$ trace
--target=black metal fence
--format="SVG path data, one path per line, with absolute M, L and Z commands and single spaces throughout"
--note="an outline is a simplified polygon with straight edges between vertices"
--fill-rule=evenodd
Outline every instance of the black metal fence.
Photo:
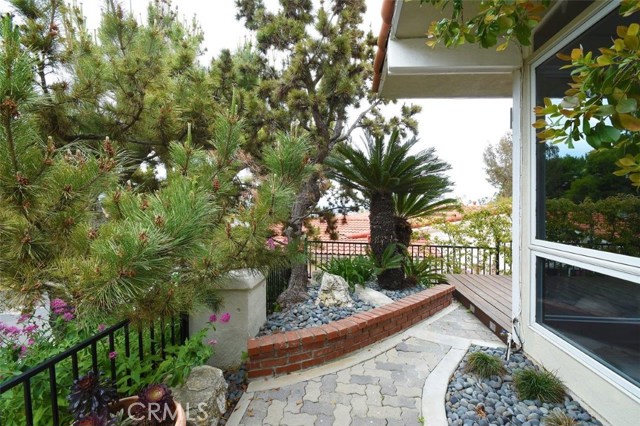
M 27 370 L 0 383 L 0 400 L 10 400 L 10 392 L 21 392 L 20 401 L 24 407 L 12 406 L 10 412 L 0 412 L 0 425 L 14 424 L 31 426 L 44 424 L 39 418 L 51 418 L 47 425 L 57 426 L 65 423 L 61 423 L 67 414 L 60 411 L 60 395 L 67 392 L 72 380 L 89 372 L 80 370 L 80 366 L 90 365 L 90 369 L 96 373 L 101 372 L 109 374 L 114 383 L 123 382 L 118 376 L 118 372 L 124 373 L 125 382 L 130 387 L 132 383 L 131 370 L 127 367 L 118 369 L 118 362 L 124 362 L 122 356 L 127 360 L 137 356 L 140 362 L 150 357 L 160 361 L 166 358 L 165 348 L 170 344 L 183 344 L 188 337 L 188 317 L 184 315 L 178 319 L 160 320 L 143 328 L 136 327 L 125 320 L 99 332 L 78 344 Z M 34 395 L 36 386 L 39 391 Z
M 445 274 L 449 273 L 462 274 L 507 275 L 511 273 L 512 246 L 511 242 L 498 244 L 494 247 L 436 245 L 409 245 L 408 251 L 413 260 L 420 261 L 426 258 L 430 258 L 435 272 Z M 307 241 L 306 250 L 308 276 L 329 262 L 334 258 L 360 256 L 369 256 L 370 244 L 363 242 L 323 241 Z M 281 268 L 273 268 L 267 278 L 267 311 L 272 312 L 276 307 L 276 299 L 287 287 L 291 269 Z

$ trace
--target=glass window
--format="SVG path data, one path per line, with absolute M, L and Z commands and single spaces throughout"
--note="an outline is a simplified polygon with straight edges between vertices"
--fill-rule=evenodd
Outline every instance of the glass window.
M 636 385 L 640 385 L 640 315 L 640 284 L 612 277 L 563 263 L 542 258 L 538 258 L 537 264 L 538 270 L 537 312 L 536 321 L 573 344 L 609 368 L 615 371 Z
M 586 140 L 578 140 L 572 148 L 564 144 L 536 143 L 537 198 L 536 237 L 543 240 L 640 257 L 640 195 L 626 177 L 615 176 L 617 152 L 594 150 Z M 555 54 L 535 68 L 536 90 L 536 105 L 543 105 L 544 98 L 550 98 L 557 102 L 564 97 L 570 81 L 570 69 L 560 70 L 567 63 L 557 58 Z M 617 25 L 629 25 L 633 18 L 621 18 L 617 9 L 609 14 L 559 51 L 568 55 L 573 48 L 581 46 L 587 51 L 597 52 L 598 48 L 611 46 Z

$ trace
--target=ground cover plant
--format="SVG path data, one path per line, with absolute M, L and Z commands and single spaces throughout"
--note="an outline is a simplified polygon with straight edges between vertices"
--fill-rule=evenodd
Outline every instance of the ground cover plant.
M 467 360 L 466 371 L 476 374 L 484 379 L 492 376 L 497 376 L 505 374 L 506 371 L 504 367 L 502 359 L 501 359 L 495 355 L 484 353 L 486 352 L 477 351 L 479 352 L 474 352 L 468 355 Z
M 320 269 L 331 274 L 340 276 L 346 280 L 352 292 L 354 291 L 356 285 L 364 286 L 365 283 L 371 280 L 374 276 L 375 270 L 375 266 L 370 257 L 359 255 L 361 256 L 337 257 L 333 258 L 327 263 L 320 264 Z
M 565 390 L 564 386 L 558 377 L 551 372 L 544 370 L 525 369 L 516 372 L 514 375 L 514 382 L 519 394 L 522 399 L 539 400 L 545 402 L 561 402 L 564 398 L 565 394 Z

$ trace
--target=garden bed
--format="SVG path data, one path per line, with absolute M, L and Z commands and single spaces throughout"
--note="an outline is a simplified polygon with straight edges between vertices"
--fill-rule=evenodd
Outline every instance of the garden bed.
M 369 311 L 375 307 L 361 300 L 357 295 L 352 292 L 350 293 L 354 303 L 354 307 L 327 307 L 322 304 L 316 306 L 315 301 L 318 295 L 319 284 L 313 283 L 308 289 L 308 297 L 306 301 L 295 305 L 286 311 L 282 312 L 275 312 L 268 315 L 267 320 L 258 333 L 258 337 L 278 333 L 320 326 L 324 324 L 328 324 L 333 321 L 337 321 L 359 313 Z M 419 292 L 426 289 L 422 286 L 417 286 L 402 290 L 396 291 L 380 289 L 375 281 L 369 281 L 365 285 L 370 288 L 380 291 L 395 301 Z
M 446 412 L 449 425 L 487 426 L 492 425 L 519 426 L 562 425 L 570 426 L 572 418 L 575 426 L 603 426 L 600 422 L 592 417 L 580 404 L 565 394 L 562 403 L 542 402 L 538 399 L 529 400 L 520 398 L 514 383 L 514 377 L 520 370 L 541 370 L 521 353 L 512 354 L 508 362 L 504 361 L 506 349 L 485 348 L 472 346 L 452 377 L 448 387 L 445 399 Z M 483 379 L 477 375 L 466 371 L 470 354 L 479 351 L 500 357 L 505 370 L 503 374 Z M 565 414 L 567 423 L 551 423 L 549 418 L 554 412 L 561 416 Z

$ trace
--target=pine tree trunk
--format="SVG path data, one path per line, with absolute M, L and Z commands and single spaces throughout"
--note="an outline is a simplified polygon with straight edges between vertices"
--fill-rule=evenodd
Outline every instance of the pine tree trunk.
M 394 205 L 392 195 L 389 191 L 388 193 L 374 193 L 371 199 L 370 210 L 370 222 L 371 248 L 374 255 L 379 263 L 386 246 L 398 242 L 395 234 Z M 378 283 L 383 288 L 393 290 L 403 288 L 404 275 L 402 269 L 398 268 L 393 269 L 388 269 L 378 276 Z
M 302 185 L 292 208 L 290 221 L 285 231 L 285 234 L 290 242 L 296 241 L 300 241 L 303 234 L 303 222 L 310 209 L 316 205 L 320 198 L 320 184 L 321 178 L 318 174 L 314 174 L 309 180 Z M 288 288 L 278 297 L 277 301 L 282 309 L 286 309 L 307 299 L 307 289 L 308 279 L 307 264 L 306 263 L 293 263 L 291 276 L 289 282 Z

